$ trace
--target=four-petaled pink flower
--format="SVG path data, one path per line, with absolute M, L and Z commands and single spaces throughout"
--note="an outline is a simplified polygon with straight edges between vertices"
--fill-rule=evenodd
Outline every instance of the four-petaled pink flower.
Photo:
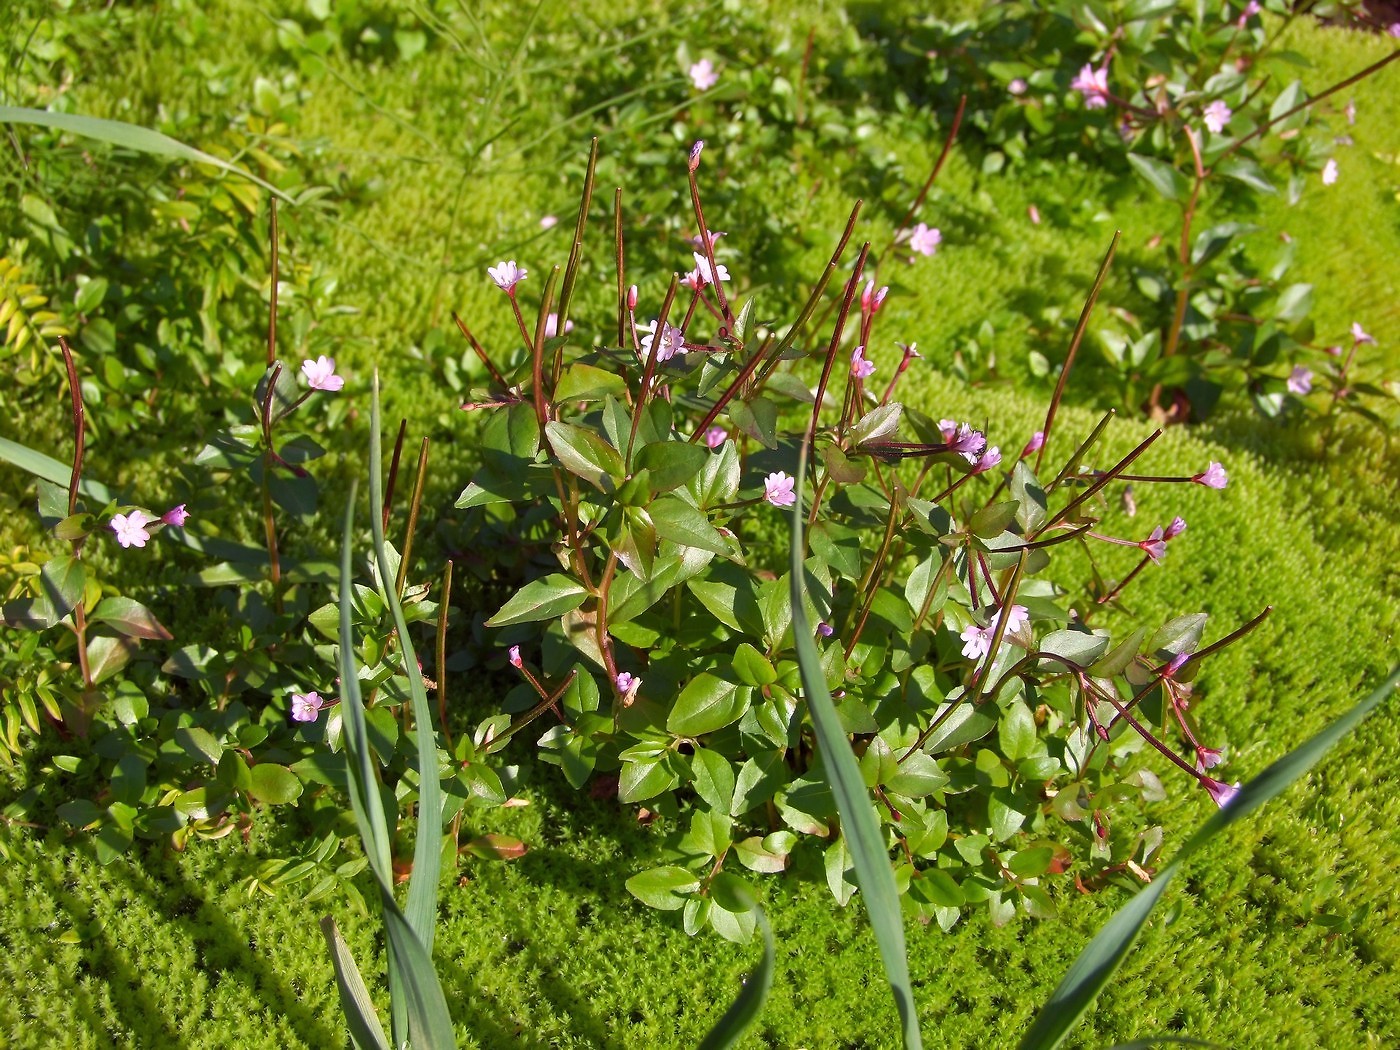
M 1322 183 L 1327 186 L 1333 185 L 1337 181 L 1339 174 L 1339 169 L 1335 159 L 1329 159 L 1322 169 L 1321 178 Z
M 145 546 L 150 537 L 146 527 L 154 521 L 140 510 L 134 510 L 129 514 L 114 514 L 109 525 L 114 532 L 120 545 L 124 548 Z
M 691 252 L 696 263 L 696 270 L 690 273 L 697 278 L 697 283 L 701 285 L 715 283 L 710 267 L 709 261 L 703 254 L 696 252 Z M 717 262 L 716 267 L 720 281 L 730 281 L 730 274 L 725 265 Z
M 707 231 L 709 244 L 709 248 L 713 249 L 717 240 L 727 235 L 725 231 Z M 697 251 L 703 252 L 706 246 L 705 241 L 698 233 L 690 238 L 690 242 Z
M 769 474 L 765 480 L 765 488 L 764 499 L 774 506 L 782 508 L 791 507 L 796 501 L 796 495 L 794 489 L 795 479 L 785 472 L 780 471 Z
M 1155 526 L 1147 539 L 1138 542 L 1137 546 L 1144 551 L 1153 562 L 1160 562 L 1166 553 L 1166 542 L 1162 526 Z
M 1029 622 L 1028 609 L 1020 605 L 1012 605 L 1009 611 L 1005 614 L 1006 632 L 1014 633 Z
M 667 323 L 664 327 L 660 343 L 656 352 L 657 362 L 666 362 L 678 353 L 685 353 L 684 335 L 681 329 Z M 650 356 L 655 335 L 656 322 L 654 320 L 650 325 L 637 326 L 639 331 L 648 332 L 641 340 L 641 347 L 644 355 Z
M 1206 471 L 1192 476 L 1191 481 L 1211 488 L 1222 489 L 1226 487 L 1228 480 L 1228 476 L 1222 464 L 1211 460 Z
M 853 377 L 859 380 L 865 379 L 874 373 L 876 366 L 864 356 L 864 345 L 855 347 L 851 359 L 851 373 Z
M 1359 322 L 1354 322 L 1351 327 L 1351 332 L 1355 344 L 1359 345 L 1364 344 L 1372 344 L 1376 343 L 1375 338 L 1366 332 L 1362 327 Z
M 716 449 L 726 441 L 728 437 L 727 431 L 722 427 L 716 425 L 710 427 L 705 433 L 704 440 L 708 448 L 712 449 Z
M 552 338 L 558 335 L 558 313 L 551 312 L 547 315 L 544 328 L 544 333 L 547 338 Z M 574 324 L 572 320 L 566 320 L 563 331 L 566 335 L 574 329 Z
M 518 669 L 523 667 L 523 663 L 519 645 L 512 645 L 508 651 L 508 657 L 510 664 Z
M 1215 767 L 1223 762 L 1223 754 L 1221 750 L 1197 746 L 1196 767 L 1199 772 L 1203 773 L 1207 770 Z
M 184 503 L 172 508 L 161 516 L 161 521 L 166 525 L 178 527 L 182 527 L 190 516 Z
M 509 295 L 514 296 L 516 285 L 528 276 L 528 270 L 518 267 L 514 259 L 499 263 L 494 267 L 488 267 L 488 273 L 495 284 Z
M 921 222 L 911 232 L 909 240 L 909 246 L 912 251 L 927 256 L 933 256 L 941 243 L 942 238 L 939 229 L 930 227 Z
M 1232 116 L 1232 111 L 1224 101 L 1217 99 L 1206 106 L 1203 112 L 1204 124 L 1211 133 L 1219 134 L 1229 122 Z
M 319 713 L 326 703 L 315 690 L 307 693 L 292 693 L 291 698 L 291 716 L 293 720 L 300 722 L 312 722 L 316 720 Z
M 971 473 L 975 475 L 984 473 L 994 468 L 1000 464 L 1002 457 L 998 446 L 990 446 L 973 463 Z
M 991 640 L 993 632 L 991 628 L 983 628 L 974 623 L 969 625 L 960 633 L 960 638 L 963 642 L 962 652 L 963 656 L 969 659 L 979 659 L 990 651 Z
M 1021 452 L 1020 457 L 1023 459 L 1039 451 L 1044 446 L 1044 432 L 1039 430 L 1034 433 Z
M 344 378 L 335 374 L 335 359 L 321 355 L 315 361 L 307 360 L 302 363 L 301 370 L 306 377 L 311 389 L 332 392 L 342 390 L 344 383 Z
M 1081 92 L 1084 98 L 1085 109 L 1106 108 L 1108 101 L 1107 66 L 1095 70 L 1091 63 L 1086 63 L 1070 85 L 1071 89 Z
M 1292 393 L 1298 396 L 1304 396 L 1311 392 L 1313 374 L 1311 370 L 1301 365 L 1293 368 L 1287 380 L 1287 389 Z
M 688 70 L 688 75 L 696 91 L 705 91 L 714 86 L 719 78 L 710 59 L 703 58 L 691 65 Z
M 638 690 L 642 683 L 642 679 L 628 672 L 621 672 L 616 675 L 615 684 L 617 689 L 621 696 L 623 706 L 629 706 L 634 702 Z
M 1200 782 L 1219 807 L 1223 808 L 1232 802 L 1239 792 L 1240 785 L 1239 781 L 1232 785 L 1217 781 L 1210 777 L 1203 776 Z
M 944 419 L 939 421 L 939 428 L 944 441 L 949 446 L 948 450 L 959 453 L 970 463 L 976 463 L 986 446 L 985 436 L 966 423 L 959 424 L 955 420 Z

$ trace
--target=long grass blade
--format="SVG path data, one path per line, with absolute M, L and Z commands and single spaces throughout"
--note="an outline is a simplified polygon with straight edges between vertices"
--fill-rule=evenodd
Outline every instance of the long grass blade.
M 367 986 L 333 918 L 327 916 L 321 920 L 321 928 L 331 954 L 335 970 L 341 1006 L 352 1041 L 358 1050 L 389 1050 L 389 1044 L 372 1002 Z
M 1020 1043 L 1020 1050 L 1052 1050 L 1057 1047 L 1114 974 L 1133 945 L 1151 911 L 1173 877 L 1189 856 L 1234 822 L 1243 819 L 1302 776 L 1391 694 L 1400 682 L 1400 667 L 1373 693 L 1301 746 L 1282 757 L 1245 785 L 1228 805 L 1217 812 L 1190 838 L 1170 864 L 1157 873 L 1153 881 L 1121 908 L 1081 952 Z
M 71 479 L 71 465 L 65 464 L 43 453 L 8 439 L 0 438 L 0 458 L 36 477 L 66 487 Z M 79 481 L 79 493 L 102 505 L 117 497 L 100 482 L 84 479 Z
M 738 1042 L 744 1033 L 760 1014 L 765 1004 L 772 985 L 775 960 L 775 947 L 770 925 L 761 906 L 748 892 L 735 885 L 732 892 L 747 898 L 749 910 L 753 913 L 762 937 L 764 952 L 758 967 L 749 977 L 736 999 L 699 1045 L 699 1050 L 728 1050 Z
M 21 107 L 0 106 L 0 124 L 29 124 L 68 132 L 123 148 L 152 155 L 169 157 L 209 165 L 251 181 L 287 203 L 295 204 L 293 198 L 259 177 L 220 158 L 204 152 L 156 131 L 121 121 Z
M 802 489 L 808 449 L 804 443 L 796 473 L 796 492 L 791 539 L 791 577 L 792 627 L 805 695 L 816 731 L 827 776 L 841 816 L 843 833 L 850 844 L 858 883 L 875 934 L 886 975 L 900 1016 L 904 1046 L 916 1050 L 922 1045 L 909 974 L 898 891 L 877 816 L 831 698 L 805 611 L 805 598 Z

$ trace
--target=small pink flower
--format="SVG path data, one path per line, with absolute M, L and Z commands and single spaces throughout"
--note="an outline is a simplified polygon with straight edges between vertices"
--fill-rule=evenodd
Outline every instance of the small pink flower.
M 975 475 L 981 474 L 998 466 L 1001 461 L 1001 453 L 997 446 L 988 447 L 973 464 L 971 473 Z
M 698 275 L 701 284 L 711 284 L 715 283 L 710 267 L 709 261 L 704 255 L 697 252 L 691 252 L 696 263 L 696 271 L 691 272 Z M 725 265 L 721 263 L 716 263 L 716 268 L 720 281 L 730 281 L 730 275 Z
M 1027 89 L 1027 82 L 1022 78 L 1019 77 L 1012 80 L 1008 85 L 1007 91 L 1014 96 L 1019 96 L 1024 94 Z
M 161 521 L 166 525 L 178 527 L 182 527 L 190 516 L 184 503 L 174 507 L 161 516 Z
M 1217 99 L 1206 106 L 1203 113 L 1204 123 L 1208 130 L 1214 134 L 1220 134 L 1232 117 L 1232 111 L 1224 101 Z
M 1083 95 L 1085 108 L 1090 109 L 1105 108 L 1108 104 L 1107 66 L 1095 70 L 1091 63 L 1086 63 L 1070 85 L 1071 90 L 1079 91 Z
M 834 628 L 829 624 L 825 622 L 820 622 L 817 627 L 817 634 L 823 638 L 829 638 L 833 636 L 835 632 Z
M 555 226 L 559 220 L 556 215 L 548 214 L 541 217 L 539 224 L 542 229 L 547 230 Z
M 1355 126 L 1356 111 L 1354 99 L 1349 100 L 1344 110 L 1349 125 Z
M 983 628 L 974 623 L 967 626 L 960 634 L 960 638 L 963 642 L 962 655 L 969 659 L 979 659 L 990 651 L 992 632 L 991 628 Z
M 1388 35 L 1392 37 L 1400 38 L 1400 21 L 1390 24 L 1387 28 Z
M 1169 541 L 1184 532 L 1187 526 L 1185 519 L 1177 515 L 1166 528 L 1163 534 L 1163 539 Z
M 326 703 L 315 690 L 307 693 L 292 693 L 291 698 L 291 716 L 294 721 L 303 722 L 312 722 L 316 720 L 319 713 Z
M 1330 356 L 1335 357 L 1340 357 L 1342 354 L 1342 349 L 1339 345 L 1324 347 L 1324 352 Z
M 716 425 L 710 427 L 705 433 L 704 440 L 708 448 L 712 449 L 716 449 L 726 441 L 728 437 L 727 431 L 722 427 Z
M 627 307 L 629 311 L 634 311 L 638 301 L 638 287 L 634 284 L 629 287 L 627 295 Z
M 335 374 L 335 359 L 321 355 L 315 361 L 307 360 L 302 363 L 301 370 L 306 377 L 311 389 L 332 392 L 342 390 L 344 383 L 344 378 Z
M 1173 678 L 1189 660 L 1192 655 L 1188 653 L 1174 654 L 1171 659 L 1159 670 L 1159 675 L 1164 678 Z
M 708 235 L 709 247 L 713 249 L 717 240 L 727 235 L 724 231 L 707 231 Z M 706 246 L 704 241 L 699 234 L 690 237 L 690 242 L 697 251 L 703 252 Z
M 1147 539 L 1138 542 L 1137 546 L 1144 551 L 1153 562 L 1160 562 L 1166 553 L 1166 544 L 1164 536 L 1164 531 L 1161 526 L 1156 526 L 1152 531 Z
M 795 479 L 785 472 L 780 471 L 769 474 L 765 481 L 765 488 L 764 499 L 774 506 L 782 508 L 791 507 L 797 501 L 794 489 Z
M 1037 207 L 1034 203 L 1028 206 L 1028 215 L 1032 224 L 1039 225 L 1041 222 L 1041 217 Z
M 1021 459 L 1027 458 L 1040 450 L 1044 444 L 1044 432 L 1039 430 L 1033 433 L 1031 438 L 1024 447 L 1020 455 Z
M 1287 380 L 1287 388 L 1290 392 L 1299 397 L 1307 395 L 1311 391 L 1313 374 L 1311 370 L 1301 365 L 1293 368 Z
M 714 86 L 719 78 L 710 59 L 702 59 L 688 67 L 688 75 L 695 89 L 703 92 Z
M 668 323 L 664 327 L 661 342 L 657 350 L 657 359 L 658 363 L 668 361 L 678 353 L 685 353 L 684 334 L 680 329 Z M 651 353 L 656 324 L 654 320 L 651 325 L 637 326 L 639 331 L 649 333 L 641 339 L 642 352 L 647 356 Z
M 628 672 L 620 672 L 615 679 L 615 683 L 617 690 L 621 696 L 623 706 L 629 706 L 634 702 L 637 693 L 642 683 L 642 679 Z
M 110 527 L 114 532 L 119 543 L 123 548 L 136 547 L 144 548 L 150 537 L 146 527 L 154 521 L 140 510 L 134 510 L 129 514 L 114 514 L 110 522 Z
M 544 329 L 544 333 L 547 338 L 554 338 L 558 333 L 558 314 L 552 312 L 547 315 Z M 574 328 L 574 324 L 572 320 L 566 320 L 564 327 L 564 334 L 571 332 Z
M 909 246 L 912 251 L 927 256 L 931 256 L 935 254 L 942 240 L 941 233 L 937 228 L 932 228 L 921 222 L 911 232 L 909 240 Z
M 861 309 L 864 314 L 877 313 L 889 291 L 888 286 L 883 286 L 876 290 L 874 279 L 869 279 L 861 295 Z
M 1020 605 L 1012 605 L 1005 617 L 1006 623 L 1005 631 L 1014 633 L 1029 622 L 1028 609 Z
M 1214 489 L 1222 489 L 1226 487 L 1228 480 L 1227 472 L 1219 462 L 1211 461 L 1206 471 L 1191 477 L 1192 481 Z
M 523 662 L 519 645 L 512 645 L 508 651 L 508 657 L 510 664 L 518 669 L 523 667 Z
M 863 380 L 874 373 L 876 366 L 864 356 L 864 346 L 856 346 L 851 358 L 851 375 L 858 380 Z
M 1223 762 L 1223 754 L 1221 750 L 1197 746 L 1196 769 L 1203 774 L 1207 770 L 1215 767 Z
M 959 424 L 956 420 L 945 419 L 938 421 L 942 438 L 948 446 L 948 451 L 959 453 L 971 463 L 975 463 L 986 447 L 986 440 L 984 435 L 966 423 Z
M 1337 163 L 1335 159 L 1329 159 L 1323 167 L 1321 175 L 1321 181 L 1326 187 L 1335 184 L 1339 175 L 1339 171 Z
M 1354 322 L 1351 327 L 1351 334 L 1356 345 L 1367 344 L 1375 344 L 1376 340 L 1362 328 L 1359 322 Z
M 1207 776 L 1202 776 L 1201 784 L 1220 808 L 1223 808 L 1232 802 L 1237 795 L 1241 786 L 1239 781 L 1232 785 L 1217 781 Z
M 1244 28 L 1248 20 L 1260 12 L 1261 6 L 1257 0 L 1249 0 L 1239 18 L 1237 24 L 1238 28 Z
M 494 267 L 488 267 L 488 273 L 495 284 L 509 295 L 514 296 L 516 285 L 528 276 L 528 271 L 517 266 L 514 260 L 499 263 Z

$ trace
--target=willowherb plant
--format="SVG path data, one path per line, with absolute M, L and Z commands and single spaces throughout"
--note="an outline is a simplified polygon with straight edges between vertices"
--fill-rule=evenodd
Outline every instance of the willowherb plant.
M 1095 333 L 1116 380 L 1116 402 L 1170 422 L 1206 416 L 1223 395 L 1247 396 L 1264 417 L 1352 412 L 1380 423 L 1373 405 L 1390 397 L 1384 388 L 1350 380 L 1352 359 L 1343 364 L 1307 318 L 1312 306 L 1312 286 L 1286 280 L 1293 258 L 1292 241 L 1274 256 L 1248 238 L 1263 228 L 1245 219 L 1260 197 L 1284 190 L 1290 203 L 1334 184 L 1346 164 L 1335 155 L 1335 144 L 1351 142 L 1334 124 L 1358 119 L 1353 99 L 1343 103 L 1346 89 L 1400 57 L 1399 50 L 1312 96 L 1293 75 L 1277 44 L 1289 21 L 1312 10 L 1279 0 L 1213 5 L 1129 1 L 1083 4 L 1048 0 L 1022 0 L 992 7 L 976 23 L 925 22 L 934 79 L 946 90 L 963 90 L 971 97 L 967 121 L 987 137 L 986 168 L 1091 150 L 1099 163 L 1119 164 L 1179 210 L 1175 226 L 1148 246 L 1155 251 L 1132 268 L 1134 295 Z M 1315 372 L 1327 379 L 1331 397 L 1309 397 Z M 1031 370 L 1045 375 L 1052 369 L 1046 354 L 1033 352 Z
M 725 905 L 743 870 L 770 874 L 798 864 L 821 865 L 838 902 L 853 894 L 852 855 L 817 751 L 798 666 L 794 623 L 810 622 L 828 688 L 880 814 L 901 890 L 918 916 L 951 927 L 966 905 L 986 903 L 996 921 L 1053 910 L 1041 878 L 1070 867 L 1076 842 L 1088 838 L 1092 881 L 1126 869 L 1144 878 L 1162 834 L 1110 835 L 1112 804 L 1162 797 L 1163 785 L 1148 768 L 1123 774 L 1122 760 L 1148 745 L 1223 805 L 1235 789 L 1212 774 L 1222 748 L 1186 711 L 1200 661 L 1250 630 L 1262 617 L 1203 647 L 1204 613 L 1134 628 L 1099 624 L 1130 582 L 1162 560 L 1186 527 L 1181 517 L 1136 537 L 1115 536 L 1103 523 L 1115 485 L 1159 481 L 1224 488 L 1227 472 L 1216 462 L 1190 477 L 1140 473 L 1157 433 L 1112 463 L 1096 448 L 1109 418 L 1051 468 L 1058 391 L 1039 433 L 1010 436 L 1021 453 L 1007 465 L 993 428 L 929 417 L 895 399 L 904 373 L 918 355 L 911 342 L 895 364 L 872 337 L 885 294 L 866 273 L 870 245 L 860 249 L 823 332 L 812 325 L 857 224 L 858 205 L 798 318 L 785 328 L 761 318 L 756 300 L 730 297 L 737 260 L 725 258 L 705 218 L 697 176 L 703 143 L 695 143 L 687 166 L 697 233 L 688 274 L 674 276 L 659 306 L 648 310 L 626 280 L 622 213 L 615 214 L 618 302 L 615 342 L 583 347 L 569 333 L 569 302 L 592 193 L 591 165 L 568 269 L 549 274 L 531 326 L 521 303 L 531 273 L 510 260 L 489 271 L 507 298 L 523 345 L 504 369 L 474 342 L 495 382 L 469 404 L 492 413 L 482 438 L 484 464 L 457 501 L 552 563 L 488 619 L 523 680 L 475 736 L 500 742 L 542 717 L 549 723 L 537 746 L 579 788 L 594 774 L 616 775 L 618 798 L 667 818 L 672 863 L 633 876 L 628 889 L 651 906 L 682 911 L 685 928 L 746 940 L 754 919 Z M 812 445 L 799 617 L 780 558 L 781 510 L 797 503 L 797 450 Z M 1069 543 L 1112 559 L 1116 545 L 1137 548 L 1137 558 L 1096 569 L 1090 592 L 1070 593 L 1050 573 L 1057 547 Z M 1113 251 L 1109 250 L 1070 352 L 1072 358 Z

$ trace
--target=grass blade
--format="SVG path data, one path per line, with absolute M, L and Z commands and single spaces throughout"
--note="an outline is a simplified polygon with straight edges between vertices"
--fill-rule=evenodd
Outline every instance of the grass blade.
M 796 492 L 791 539 L 792 628 L 804 691 L 820 745 L 826 774 L 841 816 L 843 833 L 847 836 L 855 864 L 857 880 L 876 937 L 884 968 L 901 1019 L 904 1047 L 916 1049 L 922 1046 L 908 969 L 898 891 L 877 816 L 826 685 L 811 628 L 806 619 L 802 523 L 803 510 L 802 491 L 808 452 L 804 443 L 796 473 Z
M 359 1050 L 389 1050 L 389 1044 L 362 976 L 332 917 L 327 916 L 321 920 L 321 927 L 333 960 L 341 1006 L 352 1041 Z
M 757 1019 L 765 1004 L 772 985 L 775 960 L 775 947 L 772 932 L 762 907 L 745 891 L 736 886 L 733 891 L 748 898 L 749 909 L 754 915 L 763 940 L 764 952 L 758 967 L 749 977 L 736 999 L 699 1045 L 699 1050 L 727 1050 L 736 1044 L 750 1025 Z
M 1396 669 L 1376 691 L 1301 746 L 1279 759 L 1242 787 L 1233 801 L 1215 814 L 1190 838 L 1170 864 L 1158 873 L 1155 880 L 1122 907 L 1087 945 L 1066 974 L 1019 1045 L 1021 1050 L 1052 1050 L 1057 1047 L 1120 966 L 1154 906 L 1173 877 L 1189 856 L 1228 826 L 1244 818 L 1306 773 L 1324 754 L 1389 697 L 1400 681 L 1400 669 Z
M 8 439 L 0 438 L 0 458 L 36 477 L 66 487 L 71 477 L 72 469 L 70 464 L 64 464 L 45 454 Z M 117 497 L 106 487 L 98 482 L 84 479 L 79 482 L 79 492 L 99 504 L 104 504 Z
M 296 204 L 293 199 L 270 183 L 222 159 L 197 149 L 156 131 L 125 122 L 31 108 L 0 106 L 0 124 L 30 124 L 67 132 L 138 152 L 174 158 L 209 165 L 251 181 L 289 204 Z

